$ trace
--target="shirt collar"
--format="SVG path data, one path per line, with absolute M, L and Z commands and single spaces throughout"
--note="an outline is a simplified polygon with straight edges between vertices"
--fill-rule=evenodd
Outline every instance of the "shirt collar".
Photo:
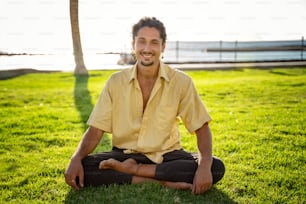
M 164 78 L 168 83 L 169 81 L 169 79 L 167 71 L 168 69 L 168 65 L 167 65 L 160 61 L 160 66 L 158 74 L 158 78 Z M 129 82 L 133 81 L 132 80 L 137 78 L 137 61 L 136 63 L 132 68 L 130 73 L 130 77 Z

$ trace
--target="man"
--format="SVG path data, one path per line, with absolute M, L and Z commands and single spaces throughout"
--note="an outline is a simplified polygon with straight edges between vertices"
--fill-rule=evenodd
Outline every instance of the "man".
M 212 156 L 212 137 L 208 124 L 211 119 L 197 93 L 191 78 L 182 72 L 171 68 L 162 63 L 160 59 L 166 45 L 166 32 L 163 23 L 155 18 L 144 17 L 132 29 L 133 38 L 132 45 L 137 62 L 132 68 L 123 70 L 112 75 L 106 84 L 88 121 L 89 128 L 85 133 L 65 173 L 65 182 L 75 189 L 85 186 L 92 186 L 129 183 L 158 182 L 165 186 L 177 189 L 189 189 L 195 194 L 201 194 L 211 188 L 212 184 L 217 182 L 223 177 L 225 169 L 221 160 Z M 197 137 L 198 158 L 183 150 L 181 146 L 178 125 L 178 117 L 182 120 L 190 133 L 195 133 Z M 112 133 L 112 141 L 113 149 L 109 152 L 89 155 L 96 147 L 105 132 Z

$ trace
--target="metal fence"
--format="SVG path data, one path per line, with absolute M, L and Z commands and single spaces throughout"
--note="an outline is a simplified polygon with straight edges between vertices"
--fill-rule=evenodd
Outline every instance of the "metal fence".
M 164 61 L 176 63 L 180 63 L 215 62 L 234 62 L 257 61 L 304 61 L 306 53 L 306 46 L 304 42 L 304 36 L 299 40 L 277 41 L 196 41 L 198 42 L 190 41 L 168 41 L 164 55 Z

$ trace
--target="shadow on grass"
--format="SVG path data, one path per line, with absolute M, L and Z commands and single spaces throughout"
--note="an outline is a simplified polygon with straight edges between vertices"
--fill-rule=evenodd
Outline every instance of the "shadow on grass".
M 296 73 L 290 73 L 285 71 L 281 71 L 273 70 L 273 68 L 270 72 L 270 73 L 283 76 L 298 76 L 298 74 Z
M 114 203 L 118 204 L 137 203 L 201 203 L 222 203 L 233 204 L 237 203 L 221 190 L 215 187 L 214 187 L 209 191 L 200 196 L 194 195 L 189 190 L 185 191 L 181 190 L 175 190 L 163 187 L 155 183 L 145 183 L 147 184 L 129 185 L 113 185 L 109 187 L 87 187 L 77 191 L 72 190 L 68 193 L 64 202 L 65 204 L 80 203 Z
M 88 84 L 89 76 L 77 76 L 76 74 L 75 78 L 74 95 L 74 102 L 77 109 L 80 115 L 83 125 L 84 132 L 87 128 L 87 127 L 86 123 L 91 112 L 94 106 L 91 101 L 91 97 L 90 93 L 88 89 Z

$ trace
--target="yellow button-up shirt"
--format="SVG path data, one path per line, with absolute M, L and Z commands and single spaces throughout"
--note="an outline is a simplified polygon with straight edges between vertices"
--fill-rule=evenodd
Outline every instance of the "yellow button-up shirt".
M 143 108 L 143 100 L 142 93 L 137 78 L 137 70 L 136 65 L 132 67 L 113 74 L 107 82 L 88 121 L 88 125 L 93 126 L 106 132 L 112 133 L 112 145 L 118 148 L 125 149 L 124 153 L 142 153 L 155 163 L 161 163 L 163 160 L 163 154 L 176 150 L 181 149 L 179 129 L 179 117 L 191 134 L 205 123 L 210 121 L 211 119 L 196 90 L 191 78 L 183 72 L 171 68 L 167 65 L 161 63 L 158 76 L 144 111 Z

